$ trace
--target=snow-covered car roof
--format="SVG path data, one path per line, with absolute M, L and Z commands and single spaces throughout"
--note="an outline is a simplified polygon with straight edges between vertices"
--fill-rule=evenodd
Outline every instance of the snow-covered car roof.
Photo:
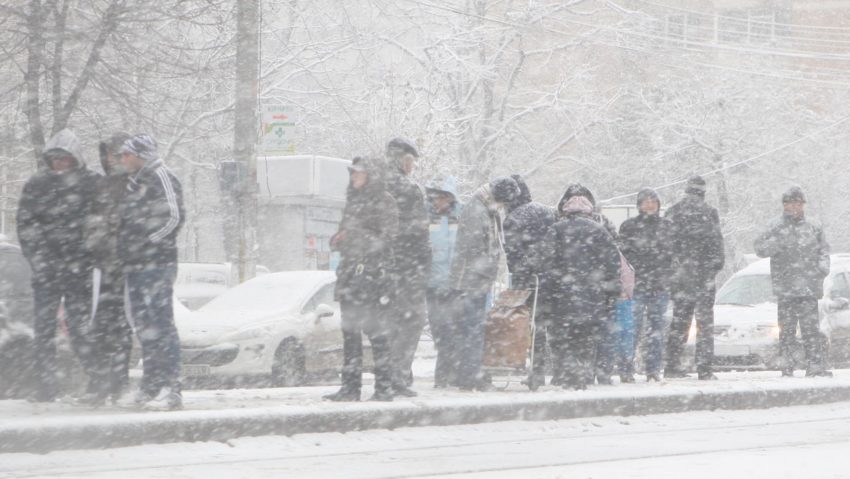
M 292 311 L 300 308 L 309 298 L 316 291 L 321 287 L 332 282 L 337 278 L 333 271 L 289 271 L 267 274 L 258 276 L 221 294 L 199 309 L 199 312 L 212 311 Z
M 752 275 L 770 275 L 770 258 L 765 258 L 754 262 L 751 264 L 735 273 L 735 276 Z M 850 254 L 842 253 L 830 255 L 831 264 L 833 268 L 840 265 L 847 269 L 850 264 Z

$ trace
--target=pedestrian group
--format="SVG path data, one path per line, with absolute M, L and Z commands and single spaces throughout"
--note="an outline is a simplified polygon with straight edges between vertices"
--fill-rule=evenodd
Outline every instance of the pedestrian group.
M 646 187 L 637 194 L 637 215 L 624 221 L 618 230 L 600 211 L 592 191 L 580 184 L 568 185 L 556 208 L 533 201 L 528 185 L 520 175 L 499 177 L 479 187 L 462 206 L 452 177 L 423 188 L 410 178 L 420 154 L 412 142 L 398 137 L 388 143 L 385 157 L 356 157 L 351 163 L 347 201 L 338 231 L 331 241 L 331 248 L 341 254 L 335 295 L 341 304 L 344 353 L 342 388 L 324 399 L 357 402 L 361 397 L 363 358 L 361 331 L 369 337 L 374 364 L 375 390 L 372 400 L 391 401 L 395 396 L 412 397 L 412 364 L 419 338 L 427 321 L 437 352 L 434 387 L 486 391 L 495 387 L 482 364 L 488 310 L 503 258 L 511 275 L 510 288 L 536 291 L 528 300 L 535 313 L 534 359 L 527 381 L 535 386 L 545 384 L 547 362 L 552 374 L 551 384 L 570 389 L 584 389 L 591 384 L 611 384 L 616 370 L 621 383 L 634 383 L 637 365 L 650 381 L 688 377 L 681 361 L 693 321 L 696 325 L 695 363 L 698 380 L 715 380 L 713 360 L 715 279 L 724 266 L 724 243 L 718 211 L 705 202 L 706 182 L 700 175 L 688 179 L 684 198 L 663 212 L 658 192 Z M 775 293 L 778 297 L 783 375 L 794 375 L 793 347 L 798 322 L 805 342 L 807 376 L 831 376 L 826 359 L 826 342 L 818 329 L 818 302 L 829 267 L 829 249 L 821 229 L 804 219 L 804 192 L 795 186 L 782 197 L 784 212 L 781 220 L 755 241 L 756 254 L 770 258 Z M 672 319 L 666 325 L 665 314 L 672 300 Z
M 510 288 L 532 290 L 536 330 L 529 384 L 544 385 L 546 365 L 552 369 L 551 384 L 581 390 L 594 383 L 611 384 L 615 370 L 622 383 L 634 382 L 637 351 L 648 381 L 687 375 L 680 362 L 693 319 L 696 323 L 696 367 L 699 380 L 714 380 L 713 312 L 715 277 L 724 267 L 724 244 L 717 210 L 705 203 L 706 182 L 699 175 L 688 180 L 684 198 L 663 213 L 659 194 L 648 188 L 637 194 L 637 216 L 627 219 L 618 229 L 601 213 L 592 191 L 580 184 L 569 184 L 555 208 L 534 201 L 527 183 L 518 175 L 499 177 L 479 187 L 464 204 L 459 201 L 454 178 L 422 187 L 411 178 L 420 154 L 412 142 L 397 137 L 388 143 L 384 157 L 354 157 L 341 222 L 329 245 L 340 254 L 335 295 L 341 306 L 344 359 L 341 390 L 324 398 L 335 401 L 360 401 L 364 364 L 362 335 L 369 339 L 375 379 L 373 400 L 390 401 L 395 397 L 414 397 L 413 357 L 426 323 L 437 350 L 434 386 L 472 391 L 493 389 L 492 380 L 482 366 L 486 319 L 503 258 L 511 274 Z M 25 183 L 17 213 L 18 239 L 33 272 L 35 389 L 32 401 L 54 401 L 59 394 L 55 337 L 60 318 L 89 381 L 80 402 L 97 407 L 107 402 L 167 411 L 181 407 L 180 343 L 173 315 L 173 285 L 177 270 L 177 235 L 185 219 L 181 184 L 158 157 L 156 141 L 150 135 L 117 133 L 99 144 L 103 176 L 87 168 L 77 136 L 63 129 L 45 144 L 42 168 Z M 826 341 L 818 329 L 818 303 L 829 268 L 829 248 L 822 230 L 805 219 L 805 194 L 794 187 L 783 195 L 783 217 L 755 240 L 756 254 L 770 258 L 774 292 L 778 298 L 783 375 L 794 375 L 793 349 L 798 322 L 805 345 L 807 376 L 828 376 Z M 128 372 L 134 333 L 142 349 L 143 373 L 139 389 L 130 389 Z M 664 317 L 670 300 L 673 304 L 672 322 L 666 326 Z

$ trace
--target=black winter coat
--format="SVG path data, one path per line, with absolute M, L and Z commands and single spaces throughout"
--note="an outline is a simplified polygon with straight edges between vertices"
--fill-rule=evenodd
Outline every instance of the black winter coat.
M 396 205 L 398 229 L 393 242 L 393 248 L 397 255 L 395 265 L 396 278 L 400 287 L 404 289 L 412 288 L 424 290 L 427 286 L 431 267 L 432 253 L 430 243 L 430 221 L 422 188 L 410 178 L 391 166 L 386 185 L 387 191 L 395 201 Z
M 823 282 L 830 269 L 829 247 L 822 229 L 804 219 L 795 219 L 783 214 L 782 219 L 775 223 L 755 240 L 754 247 L 756 254 L 760 257 L 770 257 L 771 275 L 774 294 L 779 297 L 806 297 L 821 298 L 823 294 Z
M 642 213 L 636 217 L 630 218 L 623 222 L 620 228 L 620 238 L 621 252 L 633 267 L 635 271 L 635 292 L 663 292 L 667 290 L 671 268 L 671 252 L 669 236 L 670 223 L 659 215 L 649 215 Z
M 504 245 L 508 267 L 512 275 L 512 287 L 516 289 L 533 289 L 535 285 L 534 275 L 538 273 L 533 263 L 532 256 L 536 245 L 542 242 L 548 230 L 556 221 L 555 209 L 536 202 L 529 202 L 513 209 L 503 223 Z
M 688 194 L 684 199 L 674 205 L 666 212 L 665 217 L 670 222 L 670 240 L 673 268 L 672 288 L 675 295 L 693 295 L 704 290 L 714 288 L 715 275 L 723 268 L 725 258 L 724 243 L 717 210 L 706 204 L 702 197 Z
M 341 259 L 337 271 L 337 280 L 335 290 L 335 300 L 361 304 L 378 305 L 381 297 L 389 295 L 394 285 L 390 277 L 394 264 L 393 244 L 398 230 L 398 214 L 395 200 L 380 184 L 374 185 L 370 184 L 358 190 L 349 188 L 346 202 L 338 232 L 332 240 L 332 248 L 340 252 Z
M 62 273 L 87 274 L 91 270 L 93 262 L 85 242 L 86 220 L 91 211 L 95 196 L 98 175 L 81 164 L 76 169 L 60 175 L 47 170 L 37 173 L 26 182 L 22 191 L 17 214 L 17 233 L 23 254 L 32 266 L 34 280 L 49 279 Z
M 540 247 L 542 265 L 546 266 L 543 276 L 544 282 L 542 289 L 543 301 L 550 306 L 557 319 L 578 322 L 586 321 L 595 317 L 607 308 L 608 299 L 619 294 L 620 286 L 620 259 L 616 244 L 611 236 L 603 226 L 588 218 L 573 214 L 565 217 L 550 227 Z
M 177 235 L 185 219 L 181 185 L 177 178 L 166 168 L 159 159 L 129 177 L 126 196 L 122 199 L 120 210 L 121 221 L 118 231 L 118 247 L 125 272 L 143 271 L 169 265 L 176 265 L 178 260 Z

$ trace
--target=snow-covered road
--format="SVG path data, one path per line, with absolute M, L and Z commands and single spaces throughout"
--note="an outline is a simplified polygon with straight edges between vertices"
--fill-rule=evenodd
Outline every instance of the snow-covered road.
M 850 476 L 850 402 L 763 410 L 702 412 L 638 417 L 608 417 L 547 422 L 512 422 L 467 426 L 431 427 L 335 434 L 309 434 L 286 437 L 241 438 L 225 443 L 183 443 L 104 450 L 55 452 L 45 455 L 21 454 L 0 455 L 0 478 L 50 477 L 73 478 L 260 478 L 411 478 L 415 477 L 630 478 L 704 477 L 843 478 Z

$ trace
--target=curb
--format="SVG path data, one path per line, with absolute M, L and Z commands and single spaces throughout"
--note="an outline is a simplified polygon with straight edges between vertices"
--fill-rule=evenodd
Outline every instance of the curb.
M 339 432 L 373 429 L 392 429 L 406 427 L 462 425 L 516 420 L 537 421 L 603 416 L 649 415 L 704 410 L 742 410 L 850 401 L 850 384 L 820 387 L 783 388 L 769 387 L 732 391 L 703 391 L 653 394 L 649 395 L 621 395 L 614 397 L 544 397 L 529 395 L 518 401 L 513 397 L 481 397 L 468 400 L 433 400 L 426 403 L 409 402 L 348 404 L 332 409 L 277 407 L 155 413 L 134 413 L 125 415 L 65 417 L 46 420 L 39 426 L 0 426 L 0 453 L 25 452 L 43 453 L 56 450 L 125 447 L 156 443 L 207 441 L 226 441 L 234 437 Z

